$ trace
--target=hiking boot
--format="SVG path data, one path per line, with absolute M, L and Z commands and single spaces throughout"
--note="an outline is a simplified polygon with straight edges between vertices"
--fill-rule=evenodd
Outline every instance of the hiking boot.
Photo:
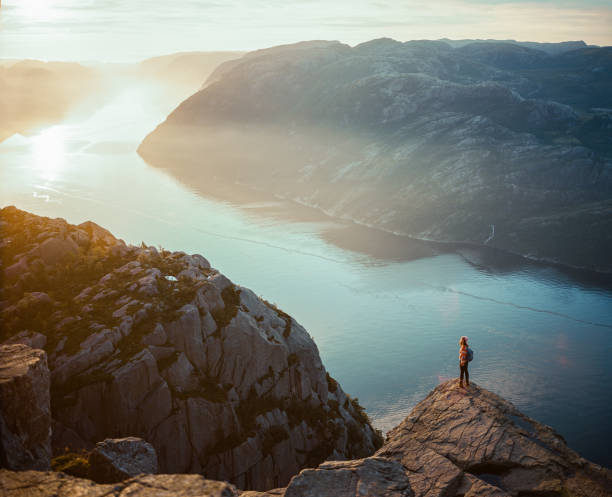
M 469 387 L 470 385 L 470 384 L 469 380 L 466 380 L 466 386 Z
M 461 382 L 460 380 L 459 385 L 460 388 L 464 388 L 464 385 L 462 380 Z

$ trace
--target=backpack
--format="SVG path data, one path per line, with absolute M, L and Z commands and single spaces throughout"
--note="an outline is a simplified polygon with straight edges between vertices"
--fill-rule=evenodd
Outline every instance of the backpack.
M 467 350 L 467 358 L 468 362 L 471 362 L 473 360 L 474 354 L 472 349 L 468 347 Z

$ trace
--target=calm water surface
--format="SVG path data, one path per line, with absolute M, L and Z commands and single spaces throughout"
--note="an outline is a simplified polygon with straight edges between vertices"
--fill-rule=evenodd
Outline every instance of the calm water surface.
M 377 426 L 385 430 L 394 426 L 440 381 L 458 375 L 457 342 L 460 335 L 468 335 L 476 356 L 469 371 L 475 381 L 512 401 L 527 414 L 557 429 L 574 449 L 593 460 L 612 467 L 612 415 L 612 281 L 608 278 L 569 272 L 486 251 L 466 248 L 452 250 L 398 239 L 330 220 L 305 209 L 293 208 L 298 215 L 291 220 L 281 215 L 289 208 L 287 202 L 253 200 L 239 204 L 214 199 L 184 186 L 164 172 L 147 166 L 135 152 L 138 142 L 165 116 L 175 103 L 163 97 L 159 87 L 131 87 L 109 99 L 95 115 L 67 120 L 30 137 L 15 136 L 0 145 L 0 204 L 13 204 L 25 210 L 78 223 L 90 218 L 127 242 L 161 245 L 169 249 L 201 253 L 236 283 L 249 287 L 293 315 L 314 336 L 326 367 L 348 392 L 360 399 Z

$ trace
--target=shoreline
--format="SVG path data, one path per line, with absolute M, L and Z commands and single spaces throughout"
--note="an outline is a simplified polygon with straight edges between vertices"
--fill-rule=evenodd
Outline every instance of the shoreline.
M 251 185 L 237 181 L 232 183 L 217 175 L 209 178 L 207 185 L 192 184 L 187 175 L 180 174 L 181 170 L 155 165 L 142 158 L 147 165 L 161 171 L 182 184 L 194 193 L 221 201 L 230 202 L 242 210 L 255 211 L 248 208 L 248 202 L 239 199 L 240 194 L 248 193 L 255 196 L 260 201 L 277 201 L 286 202 L 300 208 L 311 210 L 318 214 L 318 220 L 322 220 L 345 224 L 347 228 L 352 227 L 372 231 L 381 235 L 395 237 L 398 242 L 413 242 L 427 245 L 433 252 L 444 253 L 455 253 L 471 264 L 475 264 L 461 253 L 460 249 L 473 249 L 504 257 L 516 258 L 525 263 L 554 268 L 576 280 L 607 280 L 603 283 L 612 283 L 612 270 L 597 270 L 516 252 L 511 250 L 468 241 L 442 240 L 418 236 L 384 228 L 360 221 L 349 216 L 337 215 L 323 208 L 300 199 L 277 193 L 272 193 Z M 370 253 L 363 247 L 342 244 L 322 235 L 323 239 L 337 247 L 367 255 L 385 261 L 408 261 L 420 258 L 408 256 L 388 259 Z M 264 216 L 278 217 L 293 222 L 302 220 L 284 210 L 282 214 L 277 212 L 257 214 Z

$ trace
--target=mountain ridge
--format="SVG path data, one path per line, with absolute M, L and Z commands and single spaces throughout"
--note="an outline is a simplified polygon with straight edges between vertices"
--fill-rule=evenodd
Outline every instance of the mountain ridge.
M 612 114 L 592 109 L 612 105 L 612 94 L 604 83 L 612 72 L 612 49 L 588 47 L 555 55 L 510 44 L 473 44 L 454 49 L 443 42 L 399 42 L 382 38 L 351 47 L 335 42 L 283 46 L 257 52 L 217 68 L 202 90 L 184 101 L 141 144 L 138 151 L 149 164 L 164 168 L 188 184 L 206 183 L 210 177 L 235 181 L 321 209 L 330 214 L 403 235 L 436 241 L 484 244 L 535 259 L 601 271 L 611 271 L 608 254 L 612 246 L 609 230 L 612 210 Z

